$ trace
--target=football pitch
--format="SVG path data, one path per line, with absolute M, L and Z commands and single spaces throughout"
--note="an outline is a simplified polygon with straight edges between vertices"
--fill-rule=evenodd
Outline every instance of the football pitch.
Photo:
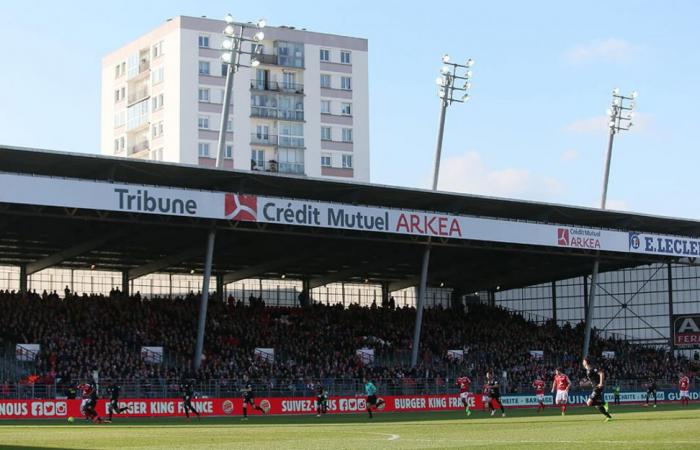
M 700 404 L 694 404 L 687 407 L 676 405 L 661 405 L 656 409 L 633 406 L 610 407 L 614 420 L 605 424 L 602 416 L 593 410 L 581 407 L 573 408 L 565 417 L 551 407 L 540 415 L 531 409 L 509 410 L 506 417 L 491 417 L 480 410 L 468 417 L 462 412 L 420 413 L 377 413 L 372 421 L 363 415 L 329 416 L 318 418 L 312 415 L 300 417 L 296 416 L 254 417 L 242 422 L 240 417 L 210 418 L 186 422 L 182 419 L 138 419 L 118 418 L 111 424 L 94 425 L 78 420 L 71 424 L 65 421 L 0 421 L 0 449 L 166 449 L 365 449 L 472 448 L 502 448 L 553 449 L 557 448 L 672 449 L 700 449 Z

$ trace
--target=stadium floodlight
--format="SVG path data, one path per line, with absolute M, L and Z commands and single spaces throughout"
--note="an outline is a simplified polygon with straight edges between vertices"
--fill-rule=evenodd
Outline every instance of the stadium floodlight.
M 285 279 L 286 278 L 286 274 L 282 273 L 284 274 L 281 274 L 281 279 Z
M 619 88 L 612 89 L 612 102 L 610 107 L 606 112 L 609 117 L 608 125 L 609 131 L 609 137 L 605 163 L 600 208 L 604 210 L 606 206 L 611 160 L 613 148 L 614 138 L 617 133 L 630 130 L 633 125 L 632 119 L 634 118 L 633 110 L 636 105 L 634 100 L 638 97 L 637 91 L 633 91 L 628 95 L 622 95 Z M 592 272 L 590 287 L 588 307 L 586 312 L 584 342 L 582 355 L 587 357 L 590 347 L 590 342 L 593 316 L 595 308 L 596 292 L 597 288 L 600 262 L 599 253 L 597 253 Z
M 247 42 L 251 47 L 253 42 L 260 42 L 265 38 L 262 30 L 266 24 L 264 19 L 260 19 L 254 24 L 234 24 L 234 17 L 227 13 L 224 17 L 225 26 L 223 32 L 225 39 L 222 44 L 221 60 L 225 63 L 226 77 L 218 141 L 218 148 L 216 162 L 216 167 L 222 169 L 224 164 L 229 112 L 235 74 L 242 65 L 240 59 L 242 54 L 251 55 L 250 67 L 257 67 L 261 62 L 251 56 L 261 52 L 253 46 L 249 51 L 243 51 L 243 44 Z M 196 372 L 201 365 L 204 342 L 207 309 L 209 296 L 209 289 L 216 232 L 216 228 L 212 225 L 207 238 L 206 251 L 202 286 L 201 290 L 202 294 L 201 298 L 196 341 L 194 352 L 193 368 Z M 244 36 L 251 27 L 257 30 L 250 38 Z
M 441 103 L 439 118 L 433 176 L 432 191 L 437 190 L 445 121 L 447 107 L 455 102 L 462 103 L 470 99 L 468 92 L 471 86 L 472 71 L 468 69 L 475 63 L 472 58 L 467 59 L 465 64 L 452 63 L 449 55 L 444 54 L 441 59 L 443 65 L 440 69 L 440 76 L 436 79 L 436 83 L 439 87 L 437 94 Z M 420 344 L 423 311 L 426 300 L 428 267 L 430 258 L 431 244 L 432 239 L 428 238 L 422 260 L 421 271 L 416 309 L 416 316 L 414 328 L 414 334 L 411 358 L 411 366 L 415 367 L 417 363 Z M 444 287 L 444 282 L 440 282 L 440 287 Z M 460 84 L 455 85 L 458 79 Z

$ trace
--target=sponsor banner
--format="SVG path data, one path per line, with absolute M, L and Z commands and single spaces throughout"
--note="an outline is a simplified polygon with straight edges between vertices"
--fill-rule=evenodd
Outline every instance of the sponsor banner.
M 629 252 L 637 253 L 654 254 L 681 257 L 696 258 L 700 257 L 700 238 L 691 238 L 687 237 L 658 235 L 645 233 L 628 232 L 628 244 Z
M 79 418 L 83 417 L 80 407 L 82 400 L 0 400 L 0 419 L 66 419 L 70 417 Z M 387 412 L 413 412 L 463 410 L 463 406 L 458 394 L 443 395 L 379 396 L 386 402 L 380 410 Z M 157 399 L 124 399 L 119 401 L 119 407 L 129 406 L 129 411 L 115 417 L 177 417 L 185 415 L 182 400 L 174 398 L 159 398 Z M 256 399 L 256 403 L 273 415 L 299 415 L 315 413 L 315 398 L 297 398 L 273 397 Z M 203 416 L 241 416 L 243 402 L 241 398 L 198 398 L 192 400 L 192 405 Z M 352 396 L 335 397 L 328 399 L 328 414 L 366 413 L 366 397 Z M 537 401 L 535 395 L 503 395 L 502 400 L 504 407 L 524 408 L 537 406 Z M 636 403 L 645 402 L 647 392 L 621 392 L 621 403 Z M 486 408 L 482 394 L 469 394 L 468 401 L 472 409 L 478 410 Z M 583 405 L 588 397 L 589 392 L 577 392 L 569 394 L 570 405 Z M 680 399 L 678 391 L 657 391 L 658 401 L 676 401 Z M 98 402 L 97 411 L 100 416 L 106 416 L 108 412 L 108 401 L 101 398 Z M 700 400 L 700 391 L 689 392 L 690 401 Z M 550 395 L 545 395 L 545 404 L 552 405 L 554 398 Z M 612 403 L 614 398 L 612 393 L 605 393 L 605 399 Z M 261 415 L 260 411 L 249 408 L 248 415 Z
M 673 336 L 675 347 L 692 348 L 700 348 L 700 315 L 676 315 L 672 317 L 673 325 Z
M 661 236 L 620 231 L 469 216 L 460 216 L 431 212 L 259 196 L 242 194 L 127 184 L 4 173 L 0 173 L 0 202 L 110 211 L 227 220 L 398 234 L 540 246 L 563 247 L 577 250 L 644 253 L 694 257 L 700 255 L 700 239 Z

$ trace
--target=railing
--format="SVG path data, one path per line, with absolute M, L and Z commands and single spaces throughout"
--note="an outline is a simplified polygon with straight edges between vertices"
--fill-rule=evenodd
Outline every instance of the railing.
M 277 55 L 261 54 L 259 54 L 254 56 L 255 60 L 256 59 L 262 64 L 276 65 L 278 64 L 278 60 Z
M 149 141 L 143 141 L 138 143 L 131 146 L 130 147 L 130 154 L 132 154 L 147 150 L 150 148 Z
M 279 172 L 282 173 L 300 174 L 304 174 L 304 163 L 299 163 L 279 162 Z
M 266 162 L 255 161 L 251 161 L 251 170 L 254 171 L 274 172 L 278 172 L 278 164 L 275 160 L 271 160 Z
M 130 104 L 135 103 L 144 99 L 149 96 L 149 91 L 147 87 L 140 89 L 135 92 L 130 92 L 128 96 L 128 103 Z
M 306 379 L 284 379 L 268 378 L 251 380 L 256 397 L 305 397 L 314 396 L 319 383 L 323 385 L 330 395 L 348 396 L 361 395 L 364 391 L 363 379 L 344 378 Z M 455 377 L 433 377 L 427 378 L 397 377 L 395 378 L 373 379 L 380 395 L 415 395 L 454 394 L 458 393 Z M 60 379 L 58 383 L 0 383 L 0 399 L 20 399 L 65 398 L 71 395 L 69 390 L 77 385 L 80 380 L 64 381 Z M 114 380 L 121 388 L 122 398 L 163 398 L 180 396 L 179 386 L 183 379 L 143 379 L 138 382 L 130 380 Z M 197 396 L 206 397 L 239 397 L 244 383 L 239 379 L 216 379 L 193 382 Z M 619 386 L 622 391 L 645 392 L 646 383 L 638 380 L 611 380 L 606 383 L 606 391 L 610 392 L 613 386 Z M 530 394 L 534 393 L 530 384 L 514 389 L 505 383 L 502 387 L 503 394 L 523 393 Z M 106 387 L 110 384 L 111 380 L 103 380 L 97 385 L 100 397 L 106 397 Z M 483 379 L 472 380 L 471 392 L 477 393 L 482 391 Z M 658 383 L 659 390 L 677 390 L 676 384 L 668 381 Z M 547 380 L 547 391 L 550 386 Z
M 251 80 L 251 89 L 263 91 L 270 91 L 286 93 L 300 94 L 304 94 L 304 88 L 303 84 L 273 81 L 267 81 L 257 80 L 253 79 L 255 80 Z
M 283 136 L 279 136 L 278 146 L 282 147 L 299 148 L 304 148 L 304 137 Z
M 278 141 L 278 135 L 263 134 L 253 133 L 251 135 L 251 144 L 264 145 L 277 145 Z
M 269 107 L 251 106 L 251 117 L 268 118 L 277 118 L 277 109 L 273 107 Z
M 280 119 L 285 120 L 304 121 L 304 111 L 290 110 L 278 109 L 277 116 Z

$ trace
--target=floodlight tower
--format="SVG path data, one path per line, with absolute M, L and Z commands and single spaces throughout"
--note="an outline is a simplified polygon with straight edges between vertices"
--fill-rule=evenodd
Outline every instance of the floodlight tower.
M 235 73 L 242 67 L 257 67 L 260 63 L 255 56 L 261 53 L 262 47 L 256 44 L 264 40 L 264 34 L 262 30 L 266 24 L 264 19 L 258 20 L 254 26 L 246 24 L 236 24 L 232 15 L 228 13 L 224 19 L 226 24 L 223 33 L 225 38 L 222 43 L 222 49 L 221 60 L 227 65 L 224 97 L 218 139 L 218 147 L 216 163 L 217 168 L 223 168 L 225 153 L 226 136 L 231 98 Z M 196 372 L 200 368 L 203 350 L 205 329 L 213 255 L 216 233 L 215 225 L 211 227 L 207 240 L 206 251 L 198 325 L 193 364 L 193 368 Z M 250 55 L 250 65 L 243 65 L 240 60 L 242 54 Z M 251 35 L 246 37 L 246 31 L 252 28 L 258 30 Z M 246 42 L 250 43 L 250 51 L 244 51 L 243 46 Z
M 609 119 L 608 125 L 609 129 L 609 137 L 605 164 L 600 207 L 602 210 L 606 208 L 607 195 L 610 169 L 614 138 L 617 133 L 630 130 L 633 125 L 635 102 L 638 95 L 637 91 L 633 91 L 628 95 L 621 95 L 618 87 L 612 90 L 612 103 L 610 107 L 606 112 Z M 588 307 L 586 313 L 584 343 L 583 348 L 583 357 L 588 356 L 595 303 L 600 260 L 598 252 L 595 260 L 591 279 Z
M 470 58 L 463 64 L 451 62 L 450 56 L 446 54 L 442 58 L 443 65 L 440 71 L 440 75 L 436 80 L 441 107 L 440 108 L 432 187 L 433 191 L 437 191 L 446 113 L 448 107 L 455 103 L 465 103 L 470 97 L 468 93 L 471 88 L 472 67 L 475 61 Z M 415 367 L 417 363 L 422 323 L 422 319 L 427 287 L 427 278 L 430 255 L 431 238 L 428 238 L 428 243 L 423 253 L 418 297 L 416 307 L 416 317 L 414 329 L 414 335 L 411 359 L 411 366 Z

